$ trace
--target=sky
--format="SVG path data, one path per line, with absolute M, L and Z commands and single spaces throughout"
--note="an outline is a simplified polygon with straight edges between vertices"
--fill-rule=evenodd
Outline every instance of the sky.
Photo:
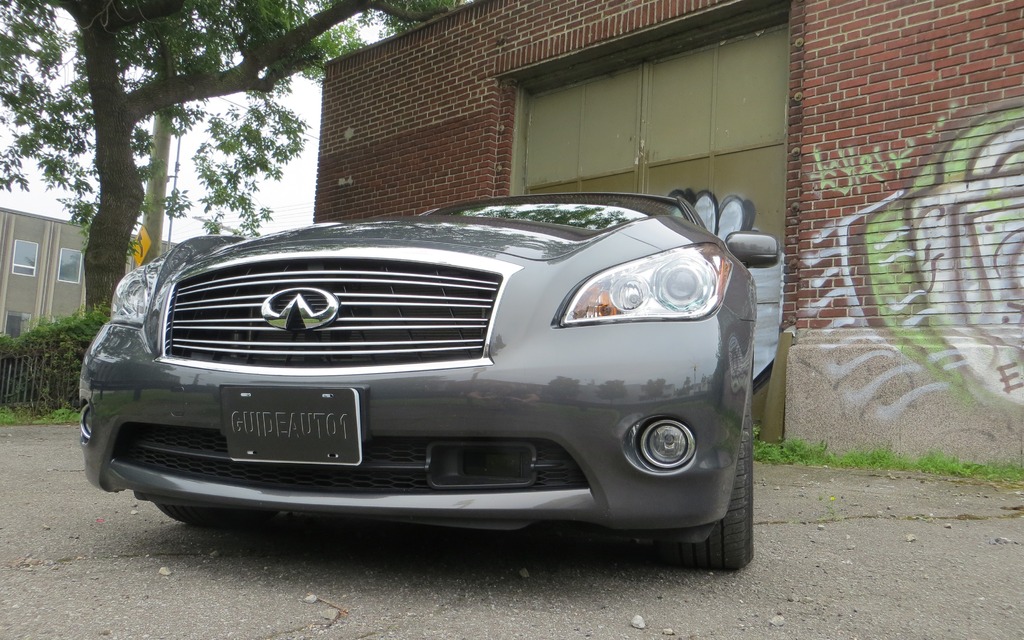
M 315 191 L 322 91 L 320 85 L 296 76 L 292 83 L 292 94 L 282 102 L 302 117 L 308 125 L 303 153 L 287 165 L 281 182 L 264 180 L 255 199 L 258 205 L 270 208 L 273 212 L 273 221 L 261 227 L 261 235 L 273 232 L 312 224 Z M 66 192 L 47 190 L 38 173 L 30 176 L 30 189 L 26 192 L 16 188 L 11 192 L 0 190 L 0 207 L 63 220 L 69 219 L 58 199 L 68 196 Z M 177 188 L 187 190 L 194 201 L 203 192 L 191 162 L 191 157 L 204 138 L 202 127 L 182 137 Z M 170 224 L 171 240 L 176 243 L 204 233 L 201 221 L 194 219 L 176 219 Z M 211 100 L 210 107 L 215 110 L 220 102 L 225 110 L 230 106 L 229 102 L 240 103 L 238 95 Z M 172 168 L 178 139 L 172 139 L 170 160 Z M 165 219 L 163 235 L 166 241 L 169 225 Z M 224 222 L 227 227 L 233 226 L 234 219 L 227 217 Z M 169 194 L 173 184 L 173 182 L 167 186 Z

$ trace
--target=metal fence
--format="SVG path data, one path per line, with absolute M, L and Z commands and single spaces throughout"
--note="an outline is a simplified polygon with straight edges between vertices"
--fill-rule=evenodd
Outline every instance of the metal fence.
M 78 375 L 63 366 L 56 366 L 45 352 L 25 355 L 11 355 L 0 357 L 0 405 L 19 406 L 45 411 L 75 405 L 78 393 Z

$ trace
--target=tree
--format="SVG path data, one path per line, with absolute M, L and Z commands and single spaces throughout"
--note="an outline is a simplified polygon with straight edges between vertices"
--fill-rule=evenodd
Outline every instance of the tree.
M 549 382 L 543 392 L 545 396 L 554 401 L 570 401 L 575 399 L 581 392 L 580 380 L 574 379 L 563 376 L 559 376 Z
M 667 381 L 663 378 L 657 379 L 649 379 L 641 388 L 641 399 L 656 399 L 665 396 L 667 387 Z
M 624 380 L 609 380 L 598 386 L 597 393 L 597 397 L 613 402 L 617 399 L 626 397 L 628 394 Z
M 76 197 L 65 202 L 74 220 L 88 227 L 89 240 L 84 254 L 87 308 L 106 305 L 123 270 L 132 234 L 142 208 L 151 135 L 145 124 L 157 114 L 168 115 L 178 135 L 205 121 L 209 137 L 194 160 L 206 192 L 198 201 L 215 222 L 227 210 L 240 213 L 245 231 L 254 233 L 271 212 L 255 207 L 252 198 L 258 176 L 281 177 L 281 166 L 301 151 L 304 122 L 275 101 L 288 90 L 288 79 L 298 72 L 317 77 L 325 61 L 360 45 L 355 19 L 380 22 L 393 31 L 438 15 L 465 0 L 12 0 L 0 7 L 0 131 L 9 131 L 10 144 L 0 152 L 0 188 L 28 187 L 23 160 L 36 162 L 47 185 L 70 190 Z M 246 105 L 210 116 L 209 99 L 244 92 Z M 179 215 L 193 203 L 179 193 L 167 206 L 170 213 Z

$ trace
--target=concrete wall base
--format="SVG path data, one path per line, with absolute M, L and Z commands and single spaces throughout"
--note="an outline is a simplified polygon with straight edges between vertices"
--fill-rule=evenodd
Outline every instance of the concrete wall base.
M 930 327 L 905 330 L 875 329 L 802 330 L 788 351 L 785 437 L 825 443 L 835 452 L 886 447 L 898 453 L 917 456 L 938 450 L 967 461 L 1024 463 L 1024 344 L 1019 327 Z

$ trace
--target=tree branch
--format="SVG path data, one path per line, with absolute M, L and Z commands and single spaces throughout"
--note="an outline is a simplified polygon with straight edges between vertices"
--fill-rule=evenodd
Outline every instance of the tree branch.
M 341 0 L 281 36 L 255 48 L 243 52 L 243 59 L 236 65 L 224 71 L 180 76 L 150 82 L 128 95 L 129 108 L 136 119 L 140 120 L 152 113 L 183 102 L 198 101 L 250 90 L 269 91 L 284 76 L 277 73 L 260 75 L 272 65 L 281 61 L 336 25 L 366 10 L 370 0 Z
M 144 22 L 157 20 L 181 12 L 185 0 L 150 0 L 146 2 L 135 2 L 130 6 L 124 6 L 116 0 L 101 0 L 97 2 L 85 2 L 78 0 L 57 0 L 56 4 L 66 10 L 76 21 L 83 30 L 97 27 L 109 32 L 114 32 Z
M 267 70 L 252 89 L 267 92 L 271 92 L 278 82 L 304 70 L 318 61 L 313 57 L 306 57 L 293 60 L 287 64 L 276 66 L 272 69 Z
M 243 58 L 237 65 L 224 71 L 175 77 L 150 82 L 128 95 L 128 105 L 134 117 L 140 120 L 157 111 L 183 102 L 198 101 L 250 90 L 271 91 L 277 82 L 312 63 L 310 59 L 288 60 L 297 52 L 316 38 L 342 22 L 371 8 L 388 13 L 400 19 L 418 21 L 426 20 L 446 12 L 447 8 L 425 11 L 406 11 L 379 0 L 339 0 L 288 32 L 259 46 L 243 51 Z M 179 2 L 181 0 L 151 0 L 151 4 Z
M 157 20 L 180 12 L 184 5 L 184 0 L 149 0 L 149 2 L 134 2 L 130 7 L 121 6 L 114 8 L 111 1 L 110 19 L 107 23 L 107 28 L 113 31 L 143 22 Z
M 411 10 L 396 6 L 385 0 L 371 0 L 369 3 L 369 8 L 382 12 L 402 21 L 413 22 L 425 22 L 433 18 L 448 12 L 452 9 L 445 7 L 440 7 L 428 10 Z
M 76 22 L 77 24 L 81 25 L 82 21 L 82 17 L 85 7 L 77 0 L 56 0 L 52 3 L 54 7 L 60 8 L 67 12 Z

